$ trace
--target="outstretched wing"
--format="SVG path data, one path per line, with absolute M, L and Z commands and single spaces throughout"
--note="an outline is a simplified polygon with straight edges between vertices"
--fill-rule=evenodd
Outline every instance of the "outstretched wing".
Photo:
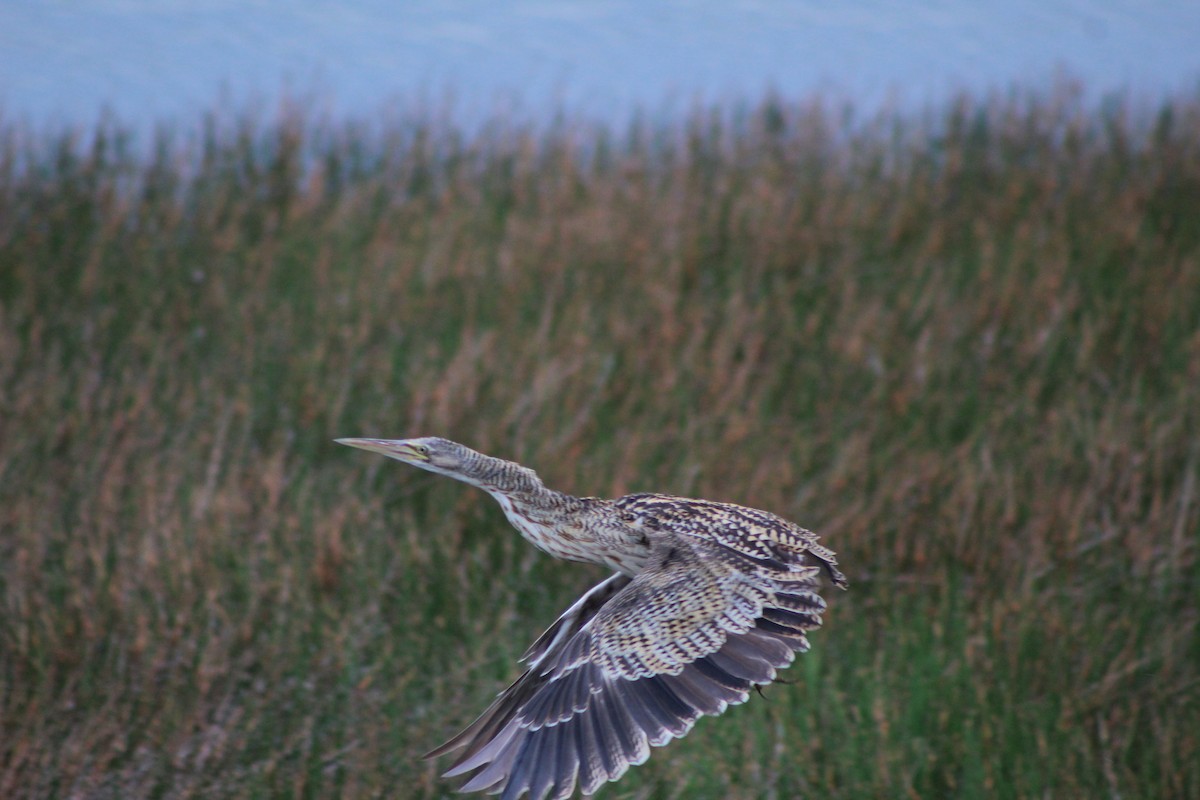
M 503 792 L 503 800 L 513 800 L 528 791 L 531 798 L 567 798 L 579 786 L 586 795 L 648 758 L 651 748 L 685 735 L 700 716 L 721 714 L 729 705 L 746 701 L 752 686 L 768 683 L 808 645 L 805 632 L 819 626 L 825 603 L 815 592 L 819 567 L 807 562 L 805 548 L 779 547 L 759 558 L 702 536 L 658 534 L 652 559 L 634 579 L 615 574 L 585 595 L 529 649 L 530 668 L 469 728 L 429 755 L 465 748 L 446 776 L 476 772 L 461 790 Z

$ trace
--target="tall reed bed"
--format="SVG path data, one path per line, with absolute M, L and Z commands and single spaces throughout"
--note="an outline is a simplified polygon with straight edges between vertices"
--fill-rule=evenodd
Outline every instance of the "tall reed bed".
M 484 495 L 332 445 L 333 436 L 440 434 L 535 467 L 553 487 L 585 495 L 661 490 L 763 506 L 818 530 L 840 555 L 853 589 L 832 596 L 826 628 L 780 686 L 668 748 L 604 793 L 609 797 L 1183 797 L 1200 795 L 1200 587 L 1196 557 L 1200 512 L 1200 100 L 1184 96 L 1151 113 L 1118 102 L 1096 110 L 1068 91 L 959 101 L 936 113 L 866 119 L 824 102 L 698 109 L 685 120 L 610 130 L 569 120 L 542 127 L 499 120 L 471 133 L 433 112 L 371 125 L 322 123 L 290 109 L 267 121 L 214 113 L 192 135 L 163 133 L 149 149 L 116 124 L 48 136 L 0 122 L 0 797 L 443 797 L 454 788 L 417 756 L 465 722 L 512 676 L 522 647 L 600 573 L 534 554 Z

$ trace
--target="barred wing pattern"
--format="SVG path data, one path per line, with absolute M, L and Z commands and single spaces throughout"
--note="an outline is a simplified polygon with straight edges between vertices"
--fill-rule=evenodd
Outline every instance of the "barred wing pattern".
M 838 585 L 846 584 L 830 552 L 818 545 L 813 534 L 766 512 L 731 505 L 653 495 L 633 495 L 616 502 L 631 524 L 644 527 L 655 546 L 649 564 L 634 578 L 616 574 L 594 587 L 541 636 L 525 655 L 530 667 L 470 727 L 427 756 L 464 749 L 446 776 L 474 773 L 461 791 L 489 791 L 513 800 L 528 791 L 530 798 L 567 798 L 579 787 L 587 795 L 649 758 L 650 749 L 687 734 L 699 716 L 721 714 L 728 706 L 746 701 L 753 686 L 770 683 L 798 652 L 809 649 L 805 632 L 819 626 L 825 603 L 815 590 L 822 565 Z

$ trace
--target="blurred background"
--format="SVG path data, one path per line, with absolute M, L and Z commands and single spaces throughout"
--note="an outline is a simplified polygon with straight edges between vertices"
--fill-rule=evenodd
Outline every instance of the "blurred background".
M 419 755 L 463 727 L 512 679 L 525 646 L 603 572 L 548 559 L 523 542 L 483 492 L 332 444 L 333 437 L 443 435 L 535 468 L 551 487 L 586 496 L 657 490 L 763 507 L 816 530 L 837 553 L 852 588 L 828 592 L 827 624 L 781 682 L 661 751 L 603 792 L 610 798 L 1013 797 L 1190 798 L 1200 796 L 1200 54 L 1200 5 L 1180 3 L 540 3 L 125 2 L 0 3 L 0 798 L 450 797 L 456 784 Z
M 914 111 L 964 90 L 974 93 L 1044 84 L 1060 73 L 1078 78 L 1093 96 L 1123 90 L 1149 102 L 1194 85 L 1200 70 L 1200 8 L 1191 3 L 1108 0 L 1093 2 L 1015 0 L 956 3 L 939 0 L 872 0 L 834 7 L 822 2 L 567 0 L 409 2 L 301 0 L 80 2 L 12 0 L 0 7 L 0 105 L 9 119 L 92 123 L 104 107 L 127 123 L 187 122 L 220 99 L 239 108 L 277 98 L 283 90 L 303 97 L 332 114 L 378 115 L 387 105 L 450 101 L 456 114 L 476 122 L 499 111 L 540 117 L 561 109 L 609 122 L 625 121 L 635 109 L 657 116 L 685 111 L 694 103 L 753 98 L 772 88 L 790 99 L 820 94 L 850 100 L 861 113 L 889 104 Z

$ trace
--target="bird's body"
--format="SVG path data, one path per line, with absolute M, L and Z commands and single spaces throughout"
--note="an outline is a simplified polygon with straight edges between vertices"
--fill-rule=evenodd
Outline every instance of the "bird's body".
M 497 499 L 511 523 L 537 548 L 562 559 L 602 564 L 616 572 L 577 601 L 525 653 L 528 669 L 466 730 L 430 753 L 430 757 L 463 749 L 447 776 L 475 772 L 462 790 L 501 792 L 510 800 L 528 791 L 531 798 L 567 798 L 579 786 L 586 795 L 648 758 L 649 749 L 686 734 L 699 716 L 721 714 L 728 705 L 746 701 L 751 688 L 768 683 L 808 645 L 805 632 L 819 626 L 825 603 L 815 591 L 823 568 L 838 586 L 847 586 L 832 551 L 819 544 L 816 535 L 771 513 L 737 505 L 654 494 L 634 494 L 614 500 L 575 497 L 547 489 L 533 471 L 509 461 L 489 457 L 443 438 L 400 440 L 343 439 L 338 442 L 379 453 L 478 486 Z

